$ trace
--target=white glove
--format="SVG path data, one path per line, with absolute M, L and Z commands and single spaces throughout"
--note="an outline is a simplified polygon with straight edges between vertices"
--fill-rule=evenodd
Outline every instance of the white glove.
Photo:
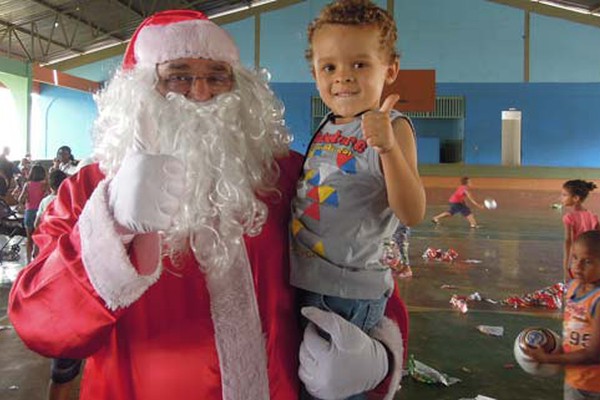
M 136 151 L 131 151 L 125 157 L 118 171 L 109 185 L 109 206 L 117 223 L 130 232 L 139 233 L 155 232 L 168 229 L 172 223 L 173 217 L 179 208 L 184 189 L 184 166 L 178 159 L 169 155 L 157 155 Z
M 300 362 L 299 376 L 308 392 L 317 398 L 326 400 L 341 399 L 360 393 L 366 392 L 374 388 L 388 375 L 388 357 L 385 347 L 379 342 L 371 338 L 356 326 L 334 313 L 320 310 L 314 307 L 304 307 L 301 311 L 304 316 L 311 321 L 305 329 L 303 341 L 300 348 L 299 358 Z M 331 336 L 330 341 L 322 337 L 318 332 L 316 326 Z

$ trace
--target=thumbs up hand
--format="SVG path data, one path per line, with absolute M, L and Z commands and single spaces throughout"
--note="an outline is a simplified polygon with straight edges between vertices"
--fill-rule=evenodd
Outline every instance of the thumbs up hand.
M 337 399 L 346 398 L 352 395 L 368 391 L 376 387 L 388 374 L 389 362 L 386 349 L 381 343 L 365 334 L 361 329 L 334 313 L 320 310 L 314 307 L 305 307 L 301 311 L 304 316 L 311 321 L 305 329 L 303 341 L 300 348 L 299 357 L 300 362 L 299 376 L 310 394 L 320 399 Z M 318 332 L 317 327 L 328 334 L 330 339 L 326 339 Z
M 156 232 L 167 229 L 171 226 L 175 214 L 178 210 L 184 193 L 185 168 L 182 162 L 173 156 L 158 154 L 149 154 L 145 143 L 140 134 L 136 133 L 133 147 L 125 156 L 119 169 L 109 185 L 109 206 L 117 223 L 127 231 L 134 233 L 143 233 Z
M 395 94 L 390 94 L 385 100 L 378 111 L 370 111 L 362 115 L 362 127 L 363 133 L 368 145 L 374 148 L 380 154 L 388 153 L 393 147 L 397 145 L 391 123 L 390 112 L 393 108 L 395 104 L 399 99 L 399 95 Z

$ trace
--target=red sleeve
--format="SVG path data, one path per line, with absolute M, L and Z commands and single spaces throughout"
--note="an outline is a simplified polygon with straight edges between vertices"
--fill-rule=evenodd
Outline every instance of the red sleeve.
M 30 349 L 49 357 L 85 358 L 103 345 L 115 322 L 116 314 L 107 309 L 103 301 L 95 292 L 89 280 L 81 259 L 81 247 L 77 220 L 87 200 L 97 184 L 103 177 L 97 166 L 90 166 L 77 175 L 64 181 L 54 202 L 49 207 L 43 221 L 33 238 L 40 249 L 40 254 L 18 276 L 9 295 L 8 313 L 16 331 Z

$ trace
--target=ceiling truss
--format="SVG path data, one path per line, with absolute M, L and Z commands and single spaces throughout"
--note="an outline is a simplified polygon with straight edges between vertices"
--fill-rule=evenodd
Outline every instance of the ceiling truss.
M 101 52 L 94 59 L 101 59 L 103 53 L 113 57 L 115 52 L 121 51 L 141 21 L 146 17 L 158 11 L 169 9 L 192 9 L 204 12 L 208 16 L 215 16 L 230 11 L 237 11 L 233 14 L 213 19 L 218 23 L 226 23 L 287 6 L 306 0 L 0 0 L 0 55 L 23 61 L 48 65 L 56 65 L 74 58 L 83 59 L 92 53 Z M 486 0 L 496 3 L 518 8 L 528 12 L 559 18 L 600 28 L 600 0 Z

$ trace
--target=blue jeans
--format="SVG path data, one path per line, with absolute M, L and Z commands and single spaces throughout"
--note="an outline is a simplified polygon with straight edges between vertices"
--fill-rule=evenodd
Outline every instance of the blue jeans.
M 307 291 L 301 290 L 299 294 L 301 307 L 309 306 L 313 306 L 323 310 L 333 312 L 341 316 L 348 321 L 357 326 L 362 330 L 367 333 L 383 318 L 388 296 L 385 295 L 378 299 L 349 299 L 333 296 L 329 296 Z M 366 400 L 366 394 L 362 393 L 348 397 L 344 400 Z M 316 399 L 303 390 L 301 397 L 302 400 Z M 306 326 L 307 320 L 303 318 L 302 326 Z

